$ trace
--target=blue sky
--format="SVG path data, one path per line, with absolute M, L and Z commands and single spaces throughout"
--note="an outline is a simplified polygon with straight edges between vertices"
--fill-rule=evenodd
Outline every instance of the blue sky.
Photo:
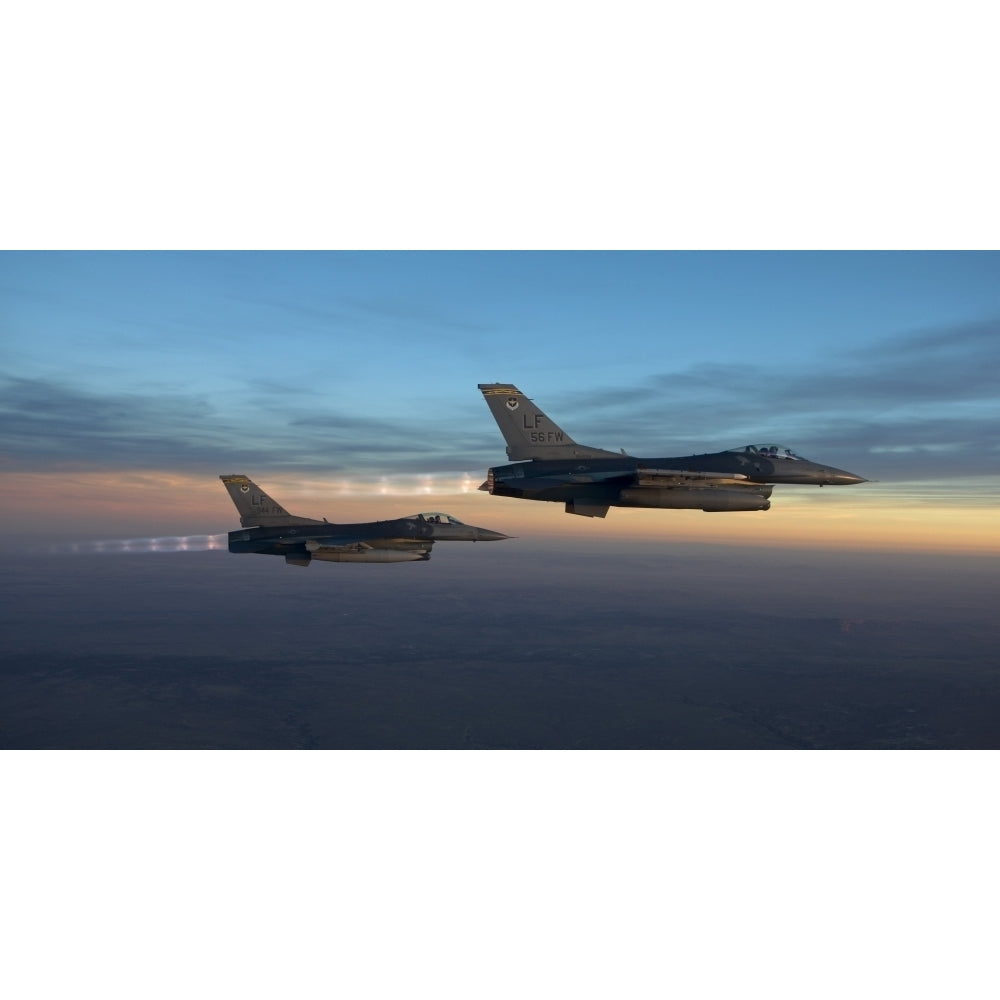
M 178 473 L 201 476 L 234 465 L 319 475 L 478 474 L 504 458 L 501 439 L 475 387 L 479 381 L 513 381 L 580 441 L 646 455 L 673 455 L 771 439 L 885 483 L 996 475 L 1000 382 L 1000 255 L 986 252 L 808 253 L 561 252 L 441 253 L 7 253 L 0 255 L 3 391 L 2 460 L 8 470 L 142 469 L 165 466 Z

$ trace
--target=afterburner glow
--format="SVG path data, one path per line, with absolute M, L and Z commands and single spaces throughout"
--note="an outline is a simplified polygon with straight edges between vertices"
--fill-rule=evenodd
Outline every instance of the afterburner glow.
M 55 546 L 52 550 L 60 553 L 83 554 L 133 554 L 191 552 L 198 552 L 214 550 L 225 550 L 227 546 L 227 535 L 223 533 L 210 535 L 170 536 L 165 537 L 101 540 L 73 542 Z

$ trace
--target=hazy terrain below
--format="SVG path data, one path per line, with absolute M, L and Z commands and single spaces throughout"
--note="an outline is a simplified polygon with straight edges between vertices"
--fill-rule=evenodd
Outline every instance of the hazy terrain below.
M 572 544 L 518 540 L 497 545 L 439 544 L 427 564 L 286 566 L 277 558 L 211 552 L 23 557 L 7 555 L 0 607 L 0 746 L 11 748 L 989 748 L 1000 747 L 1000 628 L 995 621 L 996 565 L 989 558 L 760 550 L 620 542 Z

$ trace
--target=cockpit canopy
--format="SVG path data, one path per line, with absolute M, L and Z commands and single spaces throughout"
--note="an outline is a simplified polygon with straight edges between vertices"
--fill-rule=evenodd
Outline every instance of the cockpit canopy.
M 795 453 L 792 449 L 776 444 L 759 444 L 730 449 L 727 453 L 759 456 L 770 459 L 782 459 L 804 461 L 803 457 Z
M 445 513 L 439 512 L 426 512 L 411 516 L 415 519 L 435 524 L 452 525 L 464 525 L 461 521 L 455 517 Z

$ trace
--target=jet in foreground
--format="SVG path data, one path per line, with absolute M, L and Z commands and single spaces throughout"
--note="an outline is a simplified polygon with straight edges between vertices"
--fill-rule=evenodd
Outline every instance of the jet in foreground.
M 351 524 L 337 524 L 291 515 L 245 475 L 221 475 L 222 480 L 240 515 L 242 530 L 228 532 L 228 546 L 231 553 L 256 553 L 282 555 L 289 565 L 308 566 L 312 561 L 388 563 L 427 560 L 435 541 L 482 541 L 503 540 L 510 536 L 482 528 L 466 525 L 450 515 L 434 512 L 391 520 Z
M 665 458 L 639 458 L 578 444 L 512 384 L 495 383 L 478 385 L 507 443 L 507 457 L 514 463 L 489 469 L 487 481 L 479 488 L 495 495 L 564 503 L 566 513 L 604 518 L 610 506 L 650 508 L 699 509 L 707 512 L 769 510 L 773 484 L 850 485 L 868 481 L 861 477 L 826 465 L 812 463 L 781 445 L 749 445 L 713 454 Z

